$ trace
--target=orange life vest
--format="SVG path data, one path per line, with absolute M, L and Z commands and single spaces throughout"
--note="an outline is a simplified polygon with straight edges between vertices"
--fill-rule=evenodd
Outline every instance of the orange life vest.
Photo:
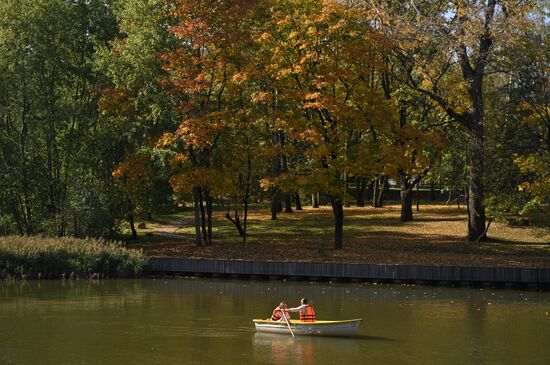
M 315 322 L 316 318 L 315 312 L 312 306 L 310 305 L 305 305 L 306 309 L 305 313 L 301 311 L 299 313 L 300 317 L 300 321 L 305 322 Z
M 273 311 L 271 318 L 272 321 L 278 321 L 282 318 L 281 311 L 279 308 L 275 308 Z

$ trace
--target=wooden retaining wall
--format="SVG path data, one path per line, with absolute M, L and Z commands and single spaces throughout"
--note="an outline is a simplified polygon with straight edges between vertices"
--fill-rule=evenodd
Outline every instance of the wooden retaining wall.
M 544 268 L 469 267 L 394 265 L 319 263 L 239 261 L 157 258 L 150 258 L 148 267 L 152 274 L 214 275 L 266 277 L 278 277 L 335 280 L 340 279 L 349 280 L 418 282 L 454 282 L 477 283 L 513 284 L 533 284 L 541 286 L 550 286 L 550 269 Z

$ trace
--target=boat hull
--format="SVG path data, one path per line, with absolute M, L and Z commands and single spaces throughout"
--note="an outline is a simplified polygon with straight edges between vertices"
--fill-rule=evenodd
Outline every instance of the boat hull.
M 290 324 L 294 335 L 317 336 L 353 336 L 362 322 L 361 318 L 352 320 L 338 321 L 323 321 L 309 322 L 291 321 Z M 255 319 L 253 320 L 257 331 L 259 332 L 285 334 L 289 334 L 290 332 L 286 323 L 277 321 Z

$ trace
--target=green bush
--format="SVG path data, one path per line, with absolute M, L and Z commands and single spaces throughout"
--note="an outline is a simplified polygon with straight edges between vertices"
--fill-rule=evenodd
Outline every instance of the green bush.
M 147 258 L 139 250 L 127 249 L 119 242 L 112 242 L 99 239 L 80 239 L 67 237 L 57 238 L 47 238 L 35 236 L 28 237 L 18 236 L 5 236 L 0 238 L 0 278 L 58 278 L 81 277 L 87 278 L 96 273 L 101 277 L 128 277 L 135 276 L 141 273 Z

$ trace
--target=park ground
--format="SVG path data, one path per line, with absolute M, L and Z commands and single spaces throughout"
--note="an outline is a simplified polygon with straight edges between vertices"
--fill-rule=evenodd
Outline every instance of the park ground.
M 145 221 L 146 228 L 138 230 L 140 239 L 129 243 L 129 247 L 140 248 L 150 257 L 276 261 L 324 262 L 452 266 L 550 267 L 550 231 L 535 227 L 514 227 L 498 222 L 493 222 L 488 232 L 490 242 L 474 243 L 466 241 L 466 209 L 462 207 L 433 204 L 421 205 L 412 222 L 403 223 L 399 220 L 400 205 L 388 205 L 383 208 L 353 207 L 345 209 L 344 238 L 344 248 L 339 250 L 333 249 L 333 216 L 330 206 L 323 206 L 318 209 L 309 208 L 291 213 L 280 213 L 276 221 L 271 220 L 269 210 L 259 208 L 250 212 L 248 225 L 249 235 L 245 246 L 232 223 L 224 217 L 225 212 L 216 212 L 213 219 L 213 245 L 198 247 L 194 241 L 193 212 L 189 210 L 156 217 L 151 221 Z

